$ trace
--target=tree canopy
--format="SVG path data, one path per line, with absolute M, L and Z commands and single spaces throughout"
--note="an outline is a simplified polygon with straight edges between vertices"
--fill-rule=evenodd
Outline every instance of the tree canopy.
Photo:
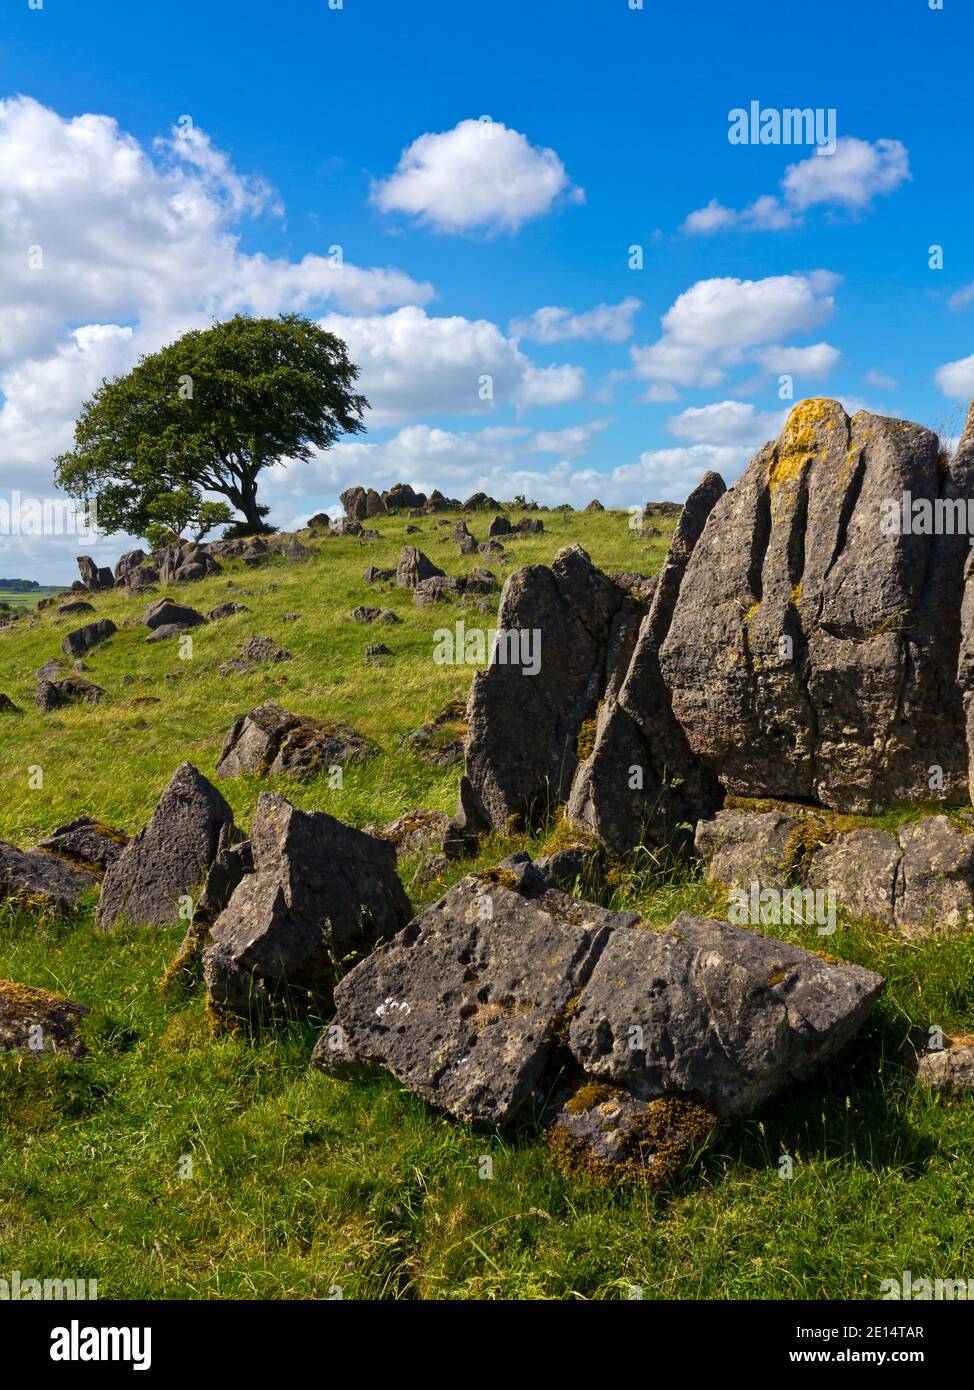
M 75 427 L 74 448 L 55 459 L 55 481 L 70 495 L 86 503 L 97 502 L 98 528 L 152 538 L 160 529 L 201 534 L 233 517 L 225 503 L 214 502 L 207 494 L 222 496 L 242 516 L 245 530 L 261 531 L 268 509 L 256 500 L 260 471 L 284 459 L 309 460 L 314 449 L 328 449 L 342 433 L 360 433 L 368 401 L 353 389 L 359 370 L 349 359 L 344 341 L 297 314 L 287 314 L 272 319 L 240 315 L 206 329 L 189 332 L 154 354 L 143 356 L 132 372 L 103 384 L 84 405 Z

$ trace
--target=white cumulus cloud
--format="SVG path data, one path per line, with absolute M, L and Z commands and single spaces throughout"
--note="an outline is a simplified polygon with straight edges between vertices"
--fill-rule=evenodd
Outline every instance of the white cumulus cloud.
M 526 221 L 546 214 L 560 197 L 582 203 L 585 193 L 572 185 L 561 159 L 552 149 L 533 146 L 523 134 L 489 118 L 464 120 L 449 131 L 423 134 L 403 151 L 394 174 L 373 184 L 372 201 L 384 212 L 404 212 L 442 232 L 517 231 Z
M 634 297 L 627 297 L 617 305 L 599 304 L 594 309 L 578 314 L 567 308 L 551 306 L 540 308 L 527 318 L 512 320 L 508 330 L 511 335 L 547 344 L 568 340 L 599 340 L 616 343 L 624 341 L 632 336 L 634 330 L 633 319 L 642 302 Z

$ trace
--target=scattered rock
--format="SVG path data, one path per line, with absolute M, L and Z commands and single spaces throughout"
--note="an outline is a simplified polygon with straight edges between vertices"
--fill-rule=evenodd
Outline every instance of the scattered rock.
M 43 679 L 38 681 L 35 692 L 35 706 L 43 712 L 50 712 L 75 704 L 90 704 L 99 703 L 105 696 L 104 689 L 77 676 L 68 676 L 55 681 Z
M 115 625 L 110 619 L 102 619 L 65 635 L 61 644 L 63 653 L 69 657 L 78 657 L 112 636 L 118 631 Z
M 372 661 L 380 658 L 393 656 L 392 651 L 384 644 L 381 643 L 368 646 L 365 651 L 365 660 Z
M 590 1177 L 618 1179 L 632 1176 L 657 1186 L 690 1163 L 711 1139 L 718 1121 L 713 1114 L 689 1099 L 667 1097 L 644 1102 L 618 1087 L 584 1080 L 556 1095 L 544 1118 L 547 1137 L 558 1165 L 569 1175 L 580 1170 Z
M 584 508 L 584 512 L 604 512 L 605 510 L 604 505 L 596 498 L 590 501 Z
M 713 820 L 697 822 L 695 845 L 706 866 L 707 877 L 716 882 L 730 886 L 747 886 L 756 880 L 763 887 L 783 888 L 789 881 L 788 852 L 799 823 L 798 817 L 775 811 L 763 813 L 722 809 Z
M 122 832 L 89 817 L 81 817 L 55 829 L 49 837 L 39 843 L 37 848 L 64 863 L 100 877 L 120 858 L 128 842 L 128 837 Z
M 0 898 L 15 897 L 37 905 L 66 909 L 74 907 L 83 893 L 95 886 L 95 880 L 91 874 L 38 849 L 23 851 L 11 844 L 0 842 Z
M 218 606 L 209 612 L 207 616 L 207 621 L 218 621 L 235 615 L 239 613 L 245 613 L 250 611 L 247 606 L 238 602 L 232 601 Z
M 490 523 L 488 530 L 488 538 L 493 539 L 500 536 L 510 534 L 514 529 L 508 518 L 502 515 L 496 515 Z
M 387 582 L 395 577 L 397 571 L 389 569 L 384 569 L 373 566 L 369 566 L 365 571 L 363 575 L 364 581 L 369 584 L 374 584 Z
M 77 562 L 83 587 L 91 592 L 113 588 L 115 582 L 113 573 L 110 569 L 97 566 L 90 556 L 77 556 Z
M 218 777 L 225 778 L 247 773 L 262 776 L 288 775 L 307 776 L 356 759 L 367 759 L 376 751 L 365 738 L 347 725 L 330 723 L 292 714 L 273 702 L 266 702 L 236 720 L 227 735 L 216 771 Z
M 424 554 L 415 547 L 405 545 L 401 552 L 396 573 L 396 585 L 401 588 L 412 588 L 425 580 L 436 577 L 445 577 L 444 571 L 440 569 Z
M 406 746 L 418 753 L 422 760 L 436 766 L 453 766 L 463 762 L 464 741 L 467 732 L 465 700 L 458 696 L 453 699 L 430 721 L 421 725 L 405 739 Z
M 16 1052 L 27 1056 L 60 1053 L 76 1058 L 83 1056 L 86 1050 L 77 1032 L 77 1026 L 84 1015 L 89 1012 L 87 1007 L 45 990 L 0 980 L 0 1052 Z
M 153 643 L 168 640 L 182 634 L 187 630 L 184 624 L 180 623 L 170 623 L 161 625 L 150 632 L 149 636 L 145 638 L 146 643 Z
M 410 905 L 395 871 L 394 847 L 345 825 L 325 813 L 301 813 L 279 796 L 265 792 L 259 799 L 250 834 L 255 872 L 244 877 L 211 929 L 212 943 L 204 955 L 204 973 L 211 1006 L 220 1014 L 247 1018 L 258 1014 L 265 999 L 287 992 L 295 1003 L 301 996 L 320 1000 L 332 986 L 338 966 L 399 930 L 410 916 Z
M 73 616 L 96 612 L 94 607 L 90 602 L 79 600 L 69 600 L 58 605 L 56 609 L 56 616 L 60 617 Z
M 413 810 L 406 813 L 382 827 L 368 826 L 366 832 L 390 843 L 395 847 L 398 859 L 433 849 L 442 849 L 443 839 L 451 818 L 445 813 L 427 810 Z
M 233 813 L 217 789 L 186 761 L 174 773 L 145 828 L 132 839 L 105 874 L 97 916 L 97 927 L 108 930 L 123 921 L 139 926 L 173 925 L 179 920 L 180 900 L 192 895 L 202 886 L 222 841 L 233 827 Z
M 946 1044 L 943 1048 L 922 1053 L 918 1060 L 918 1079 L 925 1085 L 937 1090 L 952 1092 L 969 1092 L 974 1090 L 974 1037 L 960 1037 L 955 1039 L 945 1040 Z
M 13 703 L 5 693 L 0 693 L 0 715 L 5 714 L 17 714 L 22 713 L 21 709 Z
M 277 663 L 293 659 L 291 654 L 278 646 L 274 640 L 267 636 L 252 636 L 243 644 L 238 656 L 220 664 L 216 669 L 221 676 L 245 673 L 264 663 Z
M 191 607 L 174 603 L 171 599 L 163 598 L 150 605 L 143 618 L 143 624 L 153 630 L 166 626 L 176 626 L 187 628 L 203 624 L 206 620 L 201 613 Z

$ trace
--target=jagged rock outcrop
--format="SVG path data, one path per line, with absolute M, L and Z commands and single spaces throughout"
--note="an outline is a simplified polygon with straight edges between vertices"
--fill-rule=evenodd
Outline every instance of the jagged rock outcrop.
M 710 471 L 690 495 L 680 517 L 666 561 L 653 589 L 649 610 L 635 628 L 635 619 L 620 633 L 617 648 L 611 655 L 604 698 L 599 710 L 591 755 L 580 769 L 569 799 L 568 819 L 593 833 L 619 853 L 643 841 L 664 846 L 686 834 L 677 828 L 713 814 L 723 801 L 719 779 L 696 758 L 672 709 L 670 695 L 660 667 L 660 650 L 666 639 L 691 557 L 712 511 L 726 490 L 722 478 Z
M 112 571 L 106 567 L 99 567 L 90 556 L 83 555 L 76 558 L 81 578 L 81 586 L 90 592 L 113 588 L 115 580 Z
M 179 920 L 180 900 L 192 895 L 203 884 L 219 848 L 234 825 L 232 811 L 216 788 L 190 764 L 184 762 L 174 773 L 145 828 L 134 837 L 108 870 L 103 881 L 97 916 L 98 928 L 109 929 L 124 921 L 137 926 L 173 925 Z
M 695 754 L 737 795 L 809 799 L 840 810 L 872 812 L 898 800 L 916 801 L 929 797 L 931 768 L 940 768 L 947 799 L 967 798 L 963 701 L 955 678 L 960 644 L 960 589 L 968 539 L 962 535 L 902 533 L 889 524 L 887 503 L 909 497 L 944 504 L 972 494 L 974 451 L 961 451 L 948 466 L 935 435 L 917 425 L 858 412 L 851 420 L 835 401 L 809 400 L 794 409 L 780 438 L 760 451 L 736 485 L 718 502 L 691 557 L 659 659 L 675 713 Z

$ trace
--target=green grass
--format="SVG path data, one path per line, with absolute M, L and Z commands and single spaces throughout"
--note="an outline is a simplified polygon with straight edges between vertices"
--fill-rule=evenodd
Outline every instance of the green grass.
M 19 912 L 0 908 L 0 976 L 63 993 L 93 1008 L 83 1027 L 91 1052 L 86 1059 L 0 1057 L 0 1275 L 97 1277 L 101 1297 L 317 1298 L 340 1286 L 346 1298 L 618 1298 L 638 1284 L 647 1298 L 876 1298 L 881 1280 L 900 1272 L 966 1278 L 974 1265 L 974 1113 L 970 1101 L 934 1099 L 916 1086 L 908 1064 L 930 1025 L 969 1032 L 974 1014 L 974 937 L 911 944 L 844 920 L 828 950 L 883 971 L 889 986 L 867 1027 L 835 1066 L 747 1120 L 723 1127 L 699 1166 L 659 1192 L 561 1175 L 532 1121 L 506 1133 L 478 1133 L 437 1114 L 387 1076 L 343 1084 L 309 1069 L 318 1021 L 253 1040 L 211 1036 L 201 996 L 175 998 L 158 987 L 182 934 L 177 929 L 95 933 L 90 906 L 67 918 Z M 32 631 L 0 631 L 0 688 L 28 712 L 0 721 L 0 836 L 26 846 L 64 820 L 87 811 L 132 832 L 143 823 L 176 763 L 185 757 L 210 776 L 234 716 L 269 695 L 297 712 L 347 721 L 379 743 L 382 753 L 331 791 L 323 778 L 282 788 L 298 804 L 362 825 L 420 806 L 453 810 L 458 773 L 430 768 L 402 747 L 402 737 L 469 684 L 470 670 L 432 664 L 433 630 L 458 618 L 488 627 L 493 616 L 470 608 L 419 609 L 395 588 L 372 599 L 360 576 L 367 564 L 394 565 L 405 522 L 382 520 L 383 541 L 320 540 L 309 563 L 235 569 L 179 593 L 203 612 L 234 596 L 253 612 L 198 631 L 192 661 L 180 663 L 174 643 L 145 646 L 138 621 L 148 601 L 96 596 L 97 616 L 111 616 L 121 632 L 89 656 L 90 676 L 109 693 L 103 706 L 42 717 L 32 709 L 33 670 L 57 651 L 65 628 L 45 611 Z M 578 539 L 606 569 L 656 570 L 666 539 L 645 547 L 620 514 L 545 515 L 546 535 L 510 543 L 513 564 L 550 560 L 557 546 Z M 704 881 L 672 875 L 628 877 L 611 896 L 663 924 L 680 910 L 721 913 L 723 895 Z M 295 660 L 248 676 L 220 678 L 214 667 L 251 633 L 271 634 Z M 450 529 L 425 520 L 416 542 L 450 573 L 464 572 L 478 558 L 457 559 Z M 341 621 L 362 601 L 396 608 L 404 626 L 375 629 Z M 259 786 L 246 778 L 220 786 L 247 827 Z M 498 839 L 482 848 L 480 867 L 534 841 Z M 380 639 L 396 654 L 383 668 L 364 665 L 363 648 Z M 777 1161 L 785 1151 L 794 1158 L 794 1178 L 781 1180 Z M 28 790 L 28 767 L 44 767 L 44 787 Z M 442 891 L 432 885 L 413 898 L 419 906 Z M 493 1158 L 493 1178 L 479 1177 L 484 1155 Z M 812 947 L 799 926 L 780 933 Z
M 41 586 L 36 589 L 26 591 L 5 589 L 0 586 L 0 618 L 4 612 L 4 605 L 10 610 L 19 614 L 23 614 L 34 610 L 41 599 L 47 598 L 54 594 L 61 592 L 61 588 L 54 586 Z

